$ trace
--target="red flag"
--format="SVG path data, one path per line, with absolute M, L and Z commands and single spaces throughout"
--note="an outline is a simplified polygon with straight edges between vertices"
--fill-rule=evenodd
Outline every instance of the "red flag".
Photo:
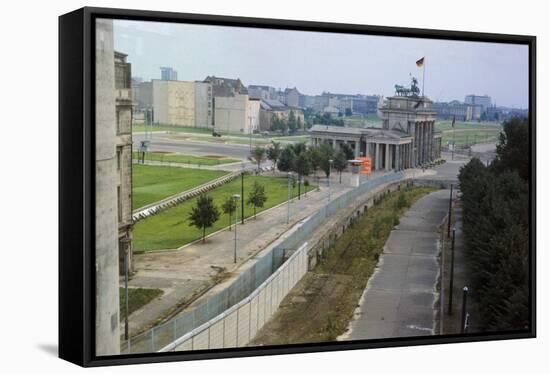
M 457 117 L 453 116 L 452 124 L 452 128 L 456 127 L 455 126 L 455 122 L 456 118 Z

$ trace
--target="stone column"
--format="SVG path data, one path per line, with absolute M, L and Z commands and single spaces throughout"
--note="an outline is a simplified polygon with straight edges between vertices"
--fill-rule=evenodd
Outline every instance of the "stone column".
M 375 170 L 378 170 L 380 167 L 380 144 L 378 143 L 376 143 L 375 148 L 375 158 L 374 165 Z
M 401 170 L 401 155 L 399 151 L 401 147 L 398 143 L 395 147 L 395 167 L 397 170 Z
M 391 170 L 390 148 L 390 144 L 388 143 L 386 143 L 385 152 L 385 170 L 387 170 L 387 171 Z
M 355 141 L 355 156 L 356 158 L 359 157 L 360 153 L 360 143 L 361 145 L 360 141 Z

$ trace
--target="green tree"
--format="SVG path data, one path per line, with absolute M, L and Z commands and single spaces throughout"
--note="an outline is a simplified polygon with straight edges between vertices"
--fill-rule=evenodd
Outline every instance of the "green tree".
M 311 165 L 311 169 L 313 174 L 316 174 L 320 167 L 321 154 L 319 150 L 319 147 L 313 146 L 309 147 L 307 151 L 308 153 Z
M 288 123 L 288 129 L 291 133 L 296 131 L 298 127 L 296 116 L 293 110 L 290 110 L 287 123 Z
M 292 171 L 294 168 L 294 164 L 296 159 L 296 155 L 290 145 L 287 145 L 282 151 L 280 156 L 278 160 L 277 166 L 278 170 L 285 172 Z
M 305 143 L 303 142 L 296 142 L 298 143 L 289 144 L 295 155 L 298 156 L 302 154 L 303 153 L 307 152 L 307 147 Z
M 528 328 L 529 324 L 529 189 L 527 181 L 520 176 L 520 170 L 511 170 L 510 164 L 498 165 L 502 160 L 507 160 L 517 151 L 515 146 L 502 146 L 495 164 L 488 168 L 478 159 L 474 158 L 460 170 L 459 179 L 462 194 L 463 218 L 463 230 L 465 238 L 465 251 L 470 269 L 472 289 L 476 290 L 474 296 L 478 304 L 480 313 L 479 319 L 485 330 L 492 331 L 516 330 Z M 513 138 L 524 136 L 521 132 L 511 131 L 506 134 L 506 145 L 519 144 L 519 140 Z
M 338 171 L 339 175 L 339 183 L 341 183 L 342 173 L 344 171 L 347 166 L 347 161 L 346 156 L 343 150 L 340 150 L 336 155 L 333 161 L 333 166 L 336 171 Z
M 529 124 L 527 118 L 513 118 L 503 123 L 503 131 L 500 135 L 499 141 L 496 152 L 497 156 L 492 165 L 497 171 L 513 170 L 517 172 L 524 180 L 528 180 L 530 171 L 529 164 L 529 157 L 530 153 L 529 144 Z
M 213 201 L 212 197 L 203 194 L 198 197 L 196 201 L 196 204 L 189 213 L 189 219 L 190 221 L 189 226 L 194 226 L 202 230 L 202 242 L 205 243 L 205 234 L 206 228 L 212 227 L 215 222 L 219 219 L 220 213 L 218 209 L 215 205 Z
M 229 229 L 231 232 L 232 219 L 231 219 L 233 214 L 236 210 L 237 209 L 237 205 L 236 200 L 232 197 L 234 196 L 228 196 L 224 201 L 222 205 L 222 209 L 224 213 L 228 215 L 229 221 Z
M 355 154 L 352 148 L 349 144 L 345 143 L 343 145 L 342 143 L 341 151 L 343 151 L 345 159 L 347 160 L 351 160 L 355 158 Z
M 275 168 L 276 166 L 277 168 L 277 162 L 280 156 L 282 151 L 279 142 L 272 141 L 271 145 L 267 150 L 267 159 L 268 159 L 273 162 Z
M 308 153 L 304 151 L 297 156 L 295 161 L 293 170 L 298 176 L 298 199 L 300 199 L 300 188 L 302 177 L 311 174 L 311 164 Z
M 319 167 L 324 171 L 326 176 L 329 177 L 330 175 L 330 163 L 329 161 L 334 158 L 334 151 L 332 147 L 332 146 L 327 143 L 323 143 L 318 147 L 319 153 Z
M 249 159 L 250 160 L 256 163 L 257 167 L 258 172 L 260 169 L 261 162 L 265 161 L 266 155 L 266 151 L 263 147 L 257 146 L 255 148 L 251 150 L 250 154 Z
M 345 116 L 347 117 L 352 116 L 352 110 L 350 108 L 346 108 L 345 111 Z
M 274 131 L 286 131 L 287 127 L 287 125 L 285 121 L 280 118 L 275 114 L 273 114 L 272 117 L 271 126 L 271 130 Z
M 267 197 L 264 186 L 255 181 L 249 194 L 247 202 L 248 205 L 252 205 L 254 209 L 254 219 L 256 219 L 256 209 L 263 207 L 265 202 L 267 201 Z

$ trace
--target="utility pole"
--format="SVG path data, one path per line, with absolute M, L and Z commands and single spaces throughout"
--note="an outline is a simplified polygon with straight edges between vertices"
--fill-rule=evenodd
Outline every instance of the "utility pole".
M 242 163 L 241 183 L 241 197 L 242 195 L 241 204 L 241 224 L 245 225 L 244 224 L 244 179 L 245 165 L 246 164 Z
M 237 231 L 238 215 L 238 211 L 236 211 L 235 216 L 234 238 L 234 262 L 236 265 L 237 261 Z M 237 201 L 240 197 L 240 195 L 236 194 L 232 196 L 236 203 Z
M 461 333 L 463 334 L 467 332 L 468 324 L 468 320 L 469 316 L 467 312 L 467 299 L 469 290 L 467 286 L 466 285 L 463 289 L 463 299 L 462 306 L 461 327 Z
M 287 209 L 287 224 L 289 224 L 290 220 L 290 207 L 291 195 L 290 182 L 291 172 L 288 172 L 287 175 L 288 192 Z
M 451 184 L 450 194 L 449 201 L 448 220 L 447 237 L 450 238 L 451 223 L 452 213 L 452 207 L 453 189 L 453 184 Z
M 329 203 L 331 199 L 331 185 L 330 180 L 331 176 L 331 172 L 333 160 L 331 158 L 329 161 L 329 167 L 328 184 L 328 199 Z

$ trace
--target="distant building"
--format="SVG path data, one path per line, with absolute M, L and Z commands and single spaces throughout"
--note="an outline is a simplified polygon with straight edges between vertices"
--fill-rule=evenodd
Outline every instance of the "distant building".
M 383 96 L 375 95 L 347 94 L 340 94 L 327 92 L 323 92 L 320 96 L 315 96 L 312 108 L 317 112 L 325 112 L 334 113 L 336 108 L 338 113 L 345 113 L 347 109 L 351 110 L 353 114 L 361 114 L 365 115 L 372 114 L 376 114 L 378 109 L 383 103 Z
M 274 87 L 263 85 L 248 85 L 248 91 L 250 99 L 267 100 L 275 100 L 277 97 L 277 91 Z
M 213 96 L 213 109 L 214 107 L 213 120 L 215 131 L 224 132 L 243 133 L 247 134 L 258 130 L 260 119 L 260 100 L 257 95 L 265 94 L 264 86 L 255 86 L 255 98 L 250 98 L 248 89 L 239 78 L 235 79 L 212 76 L 207 76 L 204 81 L 211 84 Z
M 300 100 L 300 107 L 306 109 L 313 109 L 315 102 L 315 96 L 309 95 L 301 95 Z
M 515 117 L 528 118 L 530 112 L 526 109 L 509 108 L 500 106 L 494 106 L 487 108 L 484 118 L 489 121 L 493 121 L 500 122 L 508 120 Z
M 211 84 L 213 89 L 213 97 L 227 97 L 239 94 L 244 95 L 248 95 L 248 91 L 246 87 L 239 78 L 235 79 L 218 77 L 214 76 L 207 76 L 203 81 Z
M 472 95 L 469 95 L 465 96 L 464 103 L 469 105 L 476 106 L 481 106 L 481 112 L 485 112 L 492 105 L 491 101 L 491 97 L 484 95 L 483 96 L 470 94 Z
M 304 122 L 304 113 L 301 108 L 293 107 L 288 106 L 282 103 L 278 100 L 262 100 L 261 103 L 260 118 L 259 129 L 262 131 L 268 131 L 272 130 L 273 120 L 277 118 L 286 122 L 287 122 L 292 112 L 296 119 L 298 125 L 303 126 Z
M 170 81 L 174 81 L 178 79 L 177 76 L 177 71 L 170 67 L 160 67 L 161 73 L 161 80 Z
M 436 112 L 439 119 L 445 119 L 443 120 L 453 119 L 453 118 L 459 121 L 480 121 L 483 110 L 481 105 L 474 105 L 470 104 L 462 103 L 456 100 L 449 102 L 437 102 L 433 104 L 433 108 Z
M 151 109 L 153 107 L 152 96 L 152 81 L 144 82 L 133 81 L 132 82 L 132 96 L 134 103 L 134 112 L 140 112 L 147 109 Z
M 284 102 L 287 106 L 292 107 L 299 107 L 300 105 L 300 97 L 303 95 L 297 90 L 295 86 L 294 88 L 286 88 L 284 92 Z
M 425 165 L 441 157 L 441 133 L 435 130 L 435 113 L 430 100 L 416 96 L 395 96 L 388 98 L 387 102 L 380 110 L 383 122 L 383 128 L 352 128 L 335 126 L 315 125 L 310 129 L 312 145 L 319 145 L 324 142 L 329 144 L 336 149 L 340 149 L 343 144 L 349 144 L 354 151 L 356 157 L 365 155 L 371 158 L 373 170 L 400 170 Z
M 250 134 L 259 128 L 260 108 L 260 100 L 249 100 L 248 94 L 236 94 L 233 96 L 220 96 L 214 97 L 214 129 L 219 132 Z
M 210 83 L 206 82 L 153 80 L 151 83 L 151 92 L 154 123 L 176 126 L 211 128 L 213 123 L 213 112 L 212 87 Z

